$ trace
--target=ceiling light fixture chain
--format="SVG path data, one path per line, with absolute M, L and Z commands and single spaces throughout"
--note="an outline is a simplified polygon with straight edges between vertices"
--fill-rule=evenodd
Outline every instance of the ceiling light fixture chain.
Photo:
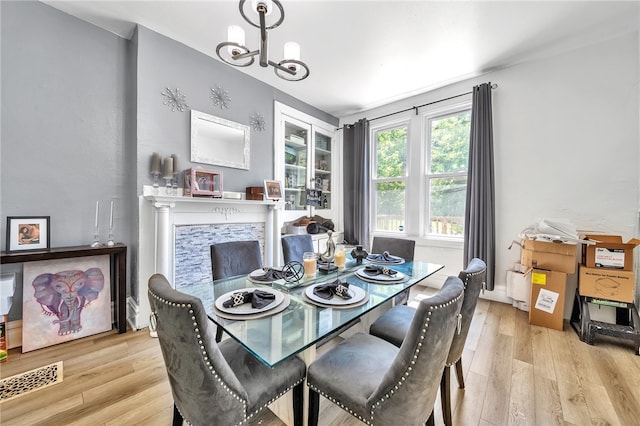
M 276 75 L 281 78 L 290 81 L 299 81 L 308 77 L 310 72 L 308 66 L 300 60 L 300 46 L 294 42 L 287 42 L 284 46 L 284 55 L 285 59 L 277 63 L 268 59 L 268 38 L 267 31 L 278 27 L 284 20 L 285 13 L 282 4 L 277 0 L 250 0 L 251 8 L 258 16 L 258 22 L 253 22 L 245 12 L 245 7 L 248 3 L 247 0 L 240 0 L 239 5 L 240 15 L 251 25 L 260 29 L 260 49 L 251 52 L 245 45 L 245 36 L 244 31 L 241 27 L 233 25 L 228 28 L 228 41 L 218 44 L 216 51 L 219 58 L 224 62 L 233 66 L 246 67 L 252 65 L 255 60 L 255 56 L 259 56 L 259 64 L 263 67 L 272 66 Z M 276 18 L 274 23 L 267 24 L 267 17 L 273 14 Z

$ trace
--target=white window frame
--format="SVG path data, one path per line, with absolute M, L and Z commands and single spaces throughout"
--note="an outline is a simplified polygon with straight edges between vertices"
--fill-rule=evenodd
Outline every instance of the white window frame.
M 463 172 L 442 173 L 434 174 L 430 173 L 431 157 L 431 125 L 433 121 L 455 115 L 467 111 L 471 112 L 472 105 L 470 99 L 469 101 L 438 110 L 431 111 L 423 115 L 424 130 L 423 133 L 426 158 L 423 171 L 423 179 L 424 209 L 425 213 L 422 223 L 423 230 L 422 234 L 423 238 L 430 239 L 437 239 L 463 242 L 464 235 L 456 235 L 433 233 L 431 231 L 431 213 L 429 208 L 430 204 L 430 180 L 434 179 L 452 177 L 467 177 L 468 183 L 468 170 Z
M 374 127 L 370 126 L 370 213 L 370 222 L 369 227 L 371 235 L 376 235 L 387 234 L 397 236 L 407 235 L 408 221 L 408 206 L 407 199 L 409 191 L 410 162 L 409 159 L 411 151 L 411 120 L 407 118 L 404 119 L 386 122 Z M 405 126 L 407 130 L 406 144 L 405 149 L 406 153 L 405 172 L 404 176 L 388 178 L 377 178 L 377 141 L 376 134 L 387 130 L 391 130 Z M 405 187 L 404 200 L 404 207 L 403 230 L 380 230 L 376 229 L 377 216 L 376 207 L 377 184 L 387 182 L 397 182 L 399 181 L 403 182 Z
M 420 107 L 418 115 L 413 109 L 382 119 L 372 121 L 369 133 L 370 139 L 370 204 L 371 210 L 369 226 L 371 238 L 376 235 L 403 238 L 411 238 L 416 240 L 418 246 L 440 247 L 450 249 L 462 248 L 463 238 L 444 234 L 430 234 L 430 227 L 426 227 L 429 215 L 427 208 L 429 204 L 427 181 L 425 177 L 430 153 L 430 140 L 427 140 L 427 118 L 442 116 L 457 112 L 471 109 L 472 101 L 471 94 Z M 401 126 L 406 126 L 408 130 L 407 137 L 407 165 L 405 183 L 405 223 L 403 232 L 376 230 L 374 213 L 376 184 L 378 180 L 374 179 L 376 169 L 375 134 L 386 129 L 392 129 Z

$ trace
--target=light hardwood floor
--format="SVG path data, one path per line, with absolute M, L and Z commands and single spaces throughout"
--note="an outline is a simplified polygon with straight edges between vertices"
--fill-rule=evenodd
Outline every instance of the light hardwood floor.
M 632 342 L 599 336 L 594 347 L 580 341 L 567 322 L 563 332 L 529 325 L 527 314 L 508 305 L 480 299 L 467 341 L 463 359 L 466 389 L 458 390 L 456 379 L 452 376 L 453 421 L 455 425 L 640 425 L 640 355 L 635 357 Z M 8 362 L 0 365 L 0 377 L 6 377 L 62 360 L 64 364 L 64 382 L 0 404 L 0 425 L 171 425 L 172 398 L 157 339 L 150 338 L 146 329 L 119 335 L 111 332 L 24 354 L 17 349 L 10 350 Z M 321 400 L 320 425 L 357 425 L 362 424 L 326 400 Z M 281 422 L 267 410 L 252 421 L 250 425 L 281 426 Z M 412 302 L 434 291 L 423 288 L 412 292 Z M 436 402 L 436 425 L 443 425 L 439 398 Z M 331 346 L 331 342 L 322 347 L 320 352 Z

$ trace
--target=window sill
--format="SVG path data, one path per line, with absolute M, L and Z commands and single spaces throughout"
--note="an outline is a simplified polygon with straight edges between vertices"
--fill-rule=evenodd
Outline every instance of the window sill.
M 438 247 L 456 249 L 463 249 L 464 245 L 463 239 L 454 238 L 442 236 L 443 237 L 433 236 L 429 236 L 427 237 L 423 237 L 416 240 L 416 245 L 423 247 Z

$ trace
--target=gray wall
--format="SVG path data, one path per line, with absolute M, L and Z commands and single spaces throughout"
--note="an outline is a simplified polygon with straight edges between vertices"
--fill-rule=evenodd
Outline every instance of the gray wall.
M 337 119 L 196 51 L 143 27 L 139 27 L 131 42 L 38 2 L 26 1 L 1 1 L 2 49 L 0 228 L 2 232 L 1 248 L 5 249 L 6 217 L 21 215 L 51 215 L 51 247 L 86 245 L 92 241 L 95 201 L 101 200 L 101 240 L 107 241 L 108 201 L 115 200 L 115 238 L 129 246 L 128 293 L 137 299 L 137 283 L 132 280 L 137 274 L 138 195 L 142 194 L 142 184 L 151 184 L 150 155 L 154 150 L 164 155 L 178 154 L 182 169 L 190 167 L 190 112 L 174 112 L 163 104 L 162 91 L 168 87 L 186 92 L 188 107 L 247 125 L 253 112 L 260 112 L 268 120 L 265 132 L 251 132 L 251 171 L 223 168 L 225 189 L 238 191 L 273 177 L 273 103 L 275 99 L 336 125 Z M 228 91 L 232 99 L 229 110 L 215 109 L 209 95 L 216 84 Z M 10 320 L 19 319 L 21 298 L 17 294 L 10 316 Z M 20 268 L 6 266 L 1 271 L 12 272 Z
M 40 3 L 2 1 L 1 6 L 1 87 L 1 210 L 2 248 L 5 249 L 6 216 L 36 215 L 51 216 L 51 246 L 56 247 L 88 244 L 92 241 L 95 203 L 101 201 L 102 209 L 100 227 L 102 241 L 107 241 L 109 201 L 115 200 L 114 222 L 117 240 L 129 244 L 134 233 L 129 219 L 132 199 L 127 198 L 125 189 L 130 181 L 125 142 L 126 52 L 127 41 Z M 10 319 L 21 318 L 21 297 L 15 297 Z M 14 267 L 2 267 L 3 272 L 15 271 Z

